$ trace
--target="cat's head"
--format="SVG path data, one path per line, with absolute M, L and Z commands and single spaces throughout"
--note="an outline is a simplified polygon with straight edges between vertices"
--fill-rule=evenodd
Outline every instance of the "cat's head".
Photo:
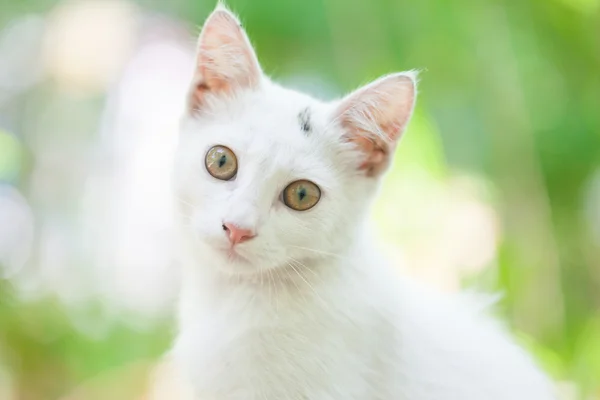
M 250 42 L 236 17 L 220 5 L 207 20 L 199 38 L 196 69 L 189 95 L 187 115 L 183 119 L 175 176 L 175 187 L 182 231 L 189 251 L 209 266 L 233 273 L 249 273 L 329 256 L 350 245 L 360 229 L 382 173 L 386 170 L 398 141 L 411 116 L 416 94 L 414 74 L 399 73 L 386 76 L 337 101 L 326 103 L 276 85 L 263 74 Z

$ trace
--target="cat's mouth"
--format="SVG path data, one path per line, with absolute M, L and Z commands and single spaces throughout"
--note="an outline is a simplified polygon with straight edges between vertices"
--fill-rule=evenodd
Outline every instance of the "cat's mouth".
M 244 263 L 246 264 L 250 262 L 247 258 L 240 254 L 238 250 L 236 248 L 232 247 L 227 247 L 219 250 L 221 251 L 221 252 L 224 256 L 229 262 L 240 263 Z

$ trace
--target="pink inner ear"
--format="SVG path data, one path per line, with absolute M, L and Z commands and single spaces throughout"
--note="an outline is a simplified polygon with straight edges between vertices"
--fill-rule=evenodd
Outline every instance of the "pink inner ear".
M 260 79 L 260 67 L 249 41 L 238 20 L 227 10 L 219 9 L 209 17 L 203 29 L 199 39 L 196 73 L 190 95 L 190 110 L 199 110 L 206 104 L 206 95 L 229 95 L 239 89 L 253 87 L 257 85 Z
M 359 170 L 364 171 L 368 177 L 377 176 L 382 173 L 389 164 L 390 156 L 392 149 L 393 143 L 385 142 L 379 138 L 371 138 L 365 135 L 366 136 L 352 136 L 347 139 L 356 145 L 363 152 L 363 157 L 358 167 Z
M 366 171 L 367 176 L 375 176 L 381 173 L 389 163 L 391 155 L 411 116 L 415 97 L 415 84 L 411 76 L 404 74 L 395 74 L 380 79 L 348 96 L 342 103 L 338 111 L 342 125 L 346 130 L 346 139 L 355 144 L 364 153 L 364 158 L 358 168 Z

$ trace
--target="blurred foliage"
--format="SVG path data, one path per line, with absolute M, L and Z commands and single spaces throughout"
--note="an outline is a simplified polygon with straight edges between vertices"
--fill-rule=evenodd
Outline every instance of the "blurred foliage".
M 13 390 L 24 400 L 56 399 L 83 382 L 109 370 L 121 367 L 131 362 L 158 359 L 167 347 L 171 339 L 171 332 L 165 325 L 152 328 L 135 330 L 121 322 L 112 323 L 107 328 L 98 330 L 96 336 L 83 334 L 74 320 L 67 317 L 73 310 L 66 311 L 56 300 L 48 298 L 31 302 L 20 302 L 7 282 L 0 281 L 0 355 L 16 378 Z M 88 321 L 108 319 L 97 310 L 101 308 L 87 305 L 85 310 L 78 310 Z
M 486 274 L 494 273 L 490 289 L 503 291 L 502 310 L 523 342 L 558 380 L 574 381 L 588 393 L 600 396 L 600 246 L 586 210 L 586 199 L 600 162 L 600 0 L 453 1 L 343 0 L 231 0 L 227 2 L 242 17 L 266 71 L 277 79 L 298 72 L 322 77 L 341 93 L 384 73 L 414 68 L 422 70 L 418 113 L 399 154 L 407 157 L 394 168 L 389 183 L 412 162 L 424 162 L 433 176 L 442 177 L 454 171 L 468 171 L 482 176 L 494 184 L 494 203 L 503 225 L 496 268 L 470 279 L 469 283 L 486 282 Z M 155 357 L 167 347 L 169 330 L 164 324 L 139 333 L 116 323 L 100 341 L 81 334 L 62 308 L 51 299 L 31 303 L 18 301 L 5 283 L 0 288 L 0 353 L 16 375 L 16 382 L 23 399 L 49 399 L 104 370 L 142 358 Z M 185 20 L 193 32 L 214 6 L 213 2 L 195 0 L 138 0 L 140 7 Z M 0 3 L 0 29 L 16 17 L 30 13 L 45 14 L 57 4 L 50 0 L 19 0 Z M 10 141 L 1 139 L 0 154 L 9 153 Z M 413 129 L 422 135 L 410 137 Z

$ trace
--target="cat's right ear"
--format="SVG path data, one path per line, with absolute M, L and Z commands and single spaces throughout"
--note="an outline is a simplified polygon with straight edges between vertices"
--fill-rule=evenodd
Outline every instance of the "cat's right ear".
M 212 96 L 222 96 L 233 95 L 238 90 L 254 88 L 259 85 L 262 74 L 258 60 L 247 36 L 236 16 L 223 6 L 220 3 L 207 19 L 199 37 L 197 49 L 196 64 L 194 76 L 188 99 L 188 109 L 190 113 L 200 112 L 206 107 Z

